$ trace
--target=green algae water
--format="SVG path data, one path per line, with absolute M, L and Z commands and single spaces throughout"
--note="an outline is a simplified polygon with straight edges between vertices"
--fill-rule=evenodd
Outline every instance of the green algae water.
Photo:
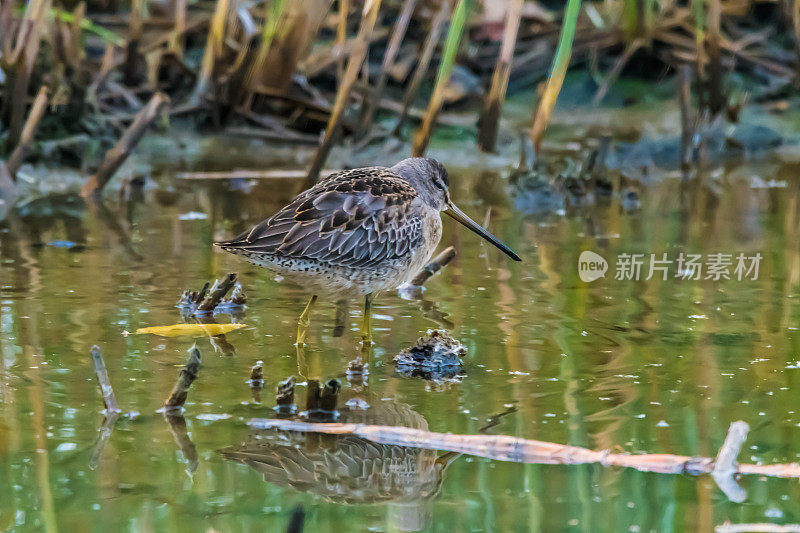
M 630 454 L 659 453 L 714 457 L 732 421 L 745 420 L 752 428 L 738 458 L 741 463 L 791 463 L 800 460 L 800 193 L 796 165 L 768 160 L 711 173 L 693 187 L 662 175 L 640 191 L 640 209 L 625 210 L 617 197 L 562 214 L 531 215 L 513 197 L 506 175 L 450 169 L 454 200 L 479 222 L 490 207 L 489 229 L 523 256 L 517 264 L 448 219 L 440 248 L 455 245 L 457 258 L 427 283 L 421 301 L 384 293 L 374 305 L 374 345 L 368 376 L 361 382 L 345 372 L 358 354 L 359 305 L 351 302 L 343 334 L 335 335 L 336 302 L 321 301 L 313 312 L 307 347 L 300 360 L 293 345 L 297 319 L 307 296 L 303 291 L 210 246 L 212 241 L 237 234 L 283 205 L 300 187 L 296 180 L 184 181 L 148 190 L 124 203 L 110 197 L 108 210 L 87 209 L 76 198 L 42 199 L 22 204 L 0 227 L 0 531 L 285 531 L 293 508 L 303 507 L 306 531 L 528 532 L 533 531 L 710 531 L 726 523 L 800 523 L 798 480 L 750 476 L 739 479 L 747 499 L 733 503 L 709 476 L 669 475 L 592 465 L 517 464 L 343 438 L 251 430 L 246 420 L 275 417 L 274 391 L 278 382 L 295 375 L 297 403 L 303 410 L 310 377 L 341 380 L 340 420 L 474 434 L 503 412 L 489 432 Z M 184 289 L 195 289 L 228 272 L 238 272 L 249 298 L 241 316 L 217 315 L 217 321 L 247 324 L 223 337 L 165 337 L 135 334 L 136 329 L 183 322 L 175 303 Z M 390 359 L 430 328 L 445 328 L 468 348 L 461 379 L 435 383 L 399 374 Z M 202 366 L 181 419 L 167 420 L 160 411 L 194 342 L 202 353 Z M 675 261 L 648 278 L 651 255 L 673 261 L 681 255 L 732 255 L 728 276 L 691 278 Z M 101 348 L 122 413 L 108 436 L 103 437 L 103 403 L 89 351 L 95 343 Z M 579 278 L 579 256 L 589 250 L 609 263 L 604 276 L 588 283 Z M 640 254 L 646 261 L 639 276 L 620 275 L 623 258 Z M 758 272 L 737 277 L 736 256 L 760 257 Z M 264 388 L 254 392 L 248 382 L 250 367 L 263 360 Z

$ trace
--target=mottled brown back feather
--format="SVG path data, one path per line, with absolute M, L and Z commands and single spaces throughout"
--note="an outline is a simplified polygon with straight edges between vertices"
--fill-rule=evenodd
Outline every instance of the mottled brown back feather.
M 403 178 L 388 168 L 368 167 L 335 173 L 296 197 L 291 203 L 263 222 L 232 240 L 216 244 L 229 252 L 321 261 L 329 264 L 357 268 L 372 267 L 383 262 L 398 259 L 420 243 L 422 236 L 422 221 L 411 203 L 418 194 Z

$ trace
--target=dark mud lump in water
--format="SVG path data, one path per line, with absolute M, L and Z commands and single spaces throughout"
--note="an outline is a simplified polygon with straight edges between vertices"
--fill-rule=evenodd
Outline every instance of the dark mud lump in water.
M 446 332 L 438 330 L 431 330 L 424 336 L 419 338 L 416 344 L 401 351 L 393 360 L 399 372 L 412 377 L 420 377 L 430 380 L 451 379 L 459 375 L 462 367 L 462 358 L 466 353 L 466 348 L 457 340 L 449 336 Z

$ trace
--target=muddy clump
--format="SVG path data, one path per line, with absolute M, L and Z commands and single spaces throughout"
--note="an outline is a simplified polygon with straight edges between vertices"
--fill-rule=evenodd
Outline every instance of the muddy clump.
M 424 336 L 418 339 L 416 344 L 401 351 L 393 360 L 399 373 L 412 377 L 420 377 L 427 380 L 437 381 L 457 378 L 462 375 L 463 357 L 466 353 L 464 345 L 441 330 L 431 330 Z

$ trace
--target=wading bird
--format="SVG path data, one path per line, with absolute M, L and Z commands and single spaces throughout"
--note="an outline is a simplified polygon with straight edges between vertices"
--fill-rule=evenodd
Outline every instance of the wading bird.
M 271 217 L 230 241 L 214 243 L 220 248 L 234 254 L 241 255 L 254 264 L 265 267 L 309 290 L 312 295 L 299 320 L 297 339 L 298 346 L 304 343 L 310 312 L 319 295 L 346 298 L 358 296 L 364 298 L 364 317 L 361 333 L 363 344 L 371 344 L 371 303 L 375 295 L 388 289 L 393 289 L 413 278 L 428 261 L 438 244 L 442 233 L 441 211 L 445 213 L 488 241 L 516 261 L 522 260 L 511 249 L 472 220 L 453 204 L 449 196 L 447 171 L 438 161 L 428 158 L 408 158 L 390 168 L 378 167 L 357 168 L 332 174 L 301 194 Z

